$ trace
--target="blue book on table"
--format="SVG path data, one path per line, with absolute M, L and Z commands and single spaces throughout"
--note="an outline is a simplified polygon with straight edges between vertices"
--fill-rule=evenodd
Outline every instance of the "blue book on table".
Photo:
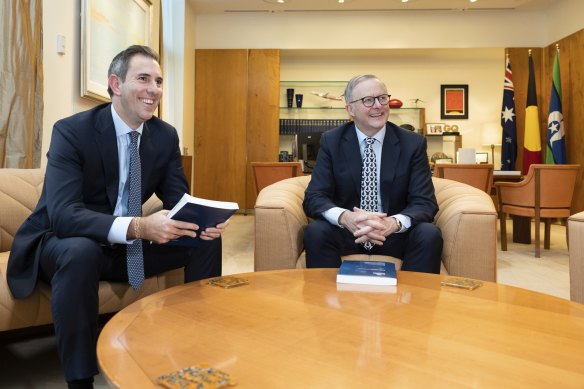
M 173 219 L 197 224 L 200 228 L 197 232 L 197 237 L 193 238 L 189 237 L 181 237 L 168 243 L 172 244 L 196 246 L 200 240 L 199 233 L 209 227 L 213 227 L 228 220 L 239 208 L 237 203 L 209 200 L 195 197 L 185 193 L 179 202 L 173 208 L 169 213 L 168 217 Z
M 336 279 L 337 283 L 349 283 L 373 285 L 397 285 L 397 280 L 395 264 L 390 262 L 370 261 L 365 261 L 345 260 L 340 267 Z

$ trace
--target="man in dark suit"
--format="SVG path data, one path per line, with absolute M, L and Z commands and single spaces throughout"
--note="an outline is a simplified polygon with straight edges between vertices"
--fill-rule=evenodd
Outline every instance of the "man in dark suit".
M 363 253 L 389 255 L 403 260 L 402 270 L 438 273 L 443 243 L 440 231 L 432 222 L 438 210 L 427 157 L 425 139 L 417 134 L 403 129 L 388 121 L 389 113 L 389 97 L 385 84 L 373 75 L 362 75 L 350 80 L 345 90 L 346 110 L 354 121 L 322 134 L 315 168 L 306 191 L 303 205 L 306 214 L 315 219 L 309 224 L 304 236 L 307 267 L 340 267 L 342 255 Z
M 143 278 L 185 266 L 185 282 L 221 275 L 221 235 L 226 223 L 201 231 L 196 224 L 167 219 L 168 209 L 172 208 L 188 190 L 187 182 L 182 168 L 178 134 L 174 128 L 153 115 L 162 96 L 162 75 L 157 54 L 146 46 L 131 46 L 117 55 L 113 60 L 108 71 L 108 89 L 112 102 L 58 121 L 53 129 L 43 189 L 38 205 L 16 234 L 9 259 L 7 275 L 10 288 L 15 298 L 25 298 L 31 294 L 39 279 L 51 284 L 52 292 L 52 312 L 60 358 L 69 387 L 92 388 L 93 376 L 98 374 L 96 347 L 98 320 L 98 284 L 100 280 L 127 282 L 130 246 L 141 247 L 138 251 L 139 265 L 130 278 L 139 280 L 131 286 L 138 290 Z M 164 210 L 142 218 L 140 207 L 154 192 L 162 200 Z M 195 237 L 198 233 L 202 242 L 195 248 L 163 244 L 182 236 Z M 137 207 L 137 213 L 129 212 L 132 207 Z

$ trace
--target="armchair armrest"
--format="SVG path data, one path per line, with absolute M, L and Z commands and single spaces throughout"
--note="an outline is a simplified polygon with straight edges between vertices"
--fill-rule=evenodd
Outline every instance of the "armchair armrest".
M 440 229 L 442 233 L 444 244 L 442 255 L 442 261 L 448 273 L 455 276 L 467 277 L 489 281 L 496 281 L 496 257 L 497 245 L 496 230 L 497 214 L 492 199 L 485 192 L 465 184 L 445 179 L 433 178 L 433 182 L 439 209 L 434 222 Z
M 302 204 L 304 197 L 304 193 L 311 176 L 304 176 L 287 179 L 268 186 L 261 190 L 255 203 L 255 244 L 254 255 L 255 271 L 296 268 L 298 258 L 303 249 L 303 239 L 304 231 L 308 223 L 308 219 L 303 210 Z
M 569 261 L 570 283 L 570 299 L 580 303 L 584 303 L 584 218 L 584 212 L 580 212 L 569 217 L 568 222 L 569 246 Z

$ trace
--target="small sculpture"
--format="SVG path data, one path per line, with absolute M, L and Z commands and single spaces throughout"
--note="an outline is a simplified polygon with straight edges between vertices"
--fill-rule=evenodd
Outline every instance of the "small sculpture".
M 424 101 L 418 98 L 414 98 L 416 99 L 410 99 L 410 101 L 414 103 L 416 108 L 418 107 L 418 102 L 420 102 L 424 103 Z
M 327 99 L 338 101 L 342 101 L 342 96 L 343 98 L 344 94 L 339 97 L 333 95 L 327 92 L 327 93 L 312 91 L 311 93 L 317 96 Z

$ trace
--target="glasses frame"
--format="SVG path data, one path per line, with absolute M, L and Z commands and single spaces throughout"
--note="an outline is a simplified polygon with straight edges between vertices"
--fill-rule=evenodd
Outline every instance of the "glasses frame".
M 350 104 L 360 101 L 362 102 L 363 106 L 364 106 L 368 108 L 374 107 L 376 99 L 380 105 L 384 105 L 388 104 L 391 98 L 390 94 L 385 93 L 377 96 L 366 96 L 362 98 L 354 100 L 349 103 Z M 379 98 L 386 95 L 388 100 L 386 104 L 382 104 L 379 99 Z M 364 100 L 369 98 L 373 98 L 373 103 L 370 105 L 366 105 Z

